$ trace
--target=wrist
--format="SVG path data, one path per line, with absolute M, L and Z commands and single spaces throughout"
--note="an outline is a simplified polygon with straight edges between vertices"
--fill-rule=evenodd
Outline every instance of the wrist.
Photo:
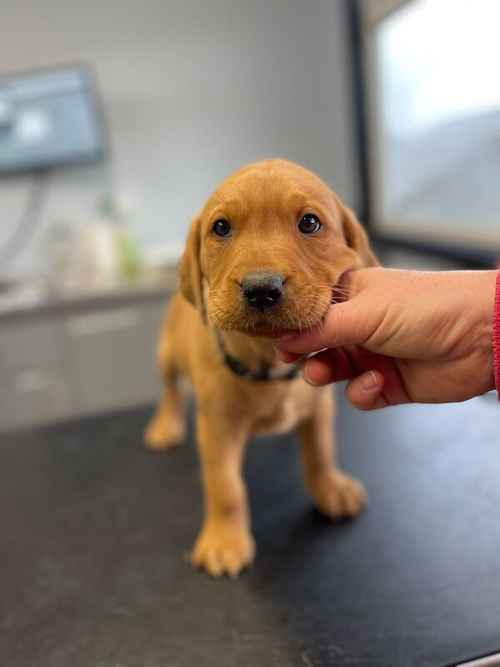
M 500 401 L 500 271 L 497 271 L 495 279 L 496 287 L 494 300 L 492 330 L 493 352 L 493 366 L 494 386 L 497 390 L 499 399 Z
M 499 272 L 494 271 L 477 272 L 480 276 L 482 284 L 477 286 L 477 293 L 480 304 L 478 328 L 478 339 L 480 348 L 484 351 L 486 362 L 488 377 L 488 390 L 493 390 L 495 387 L 500 388 L 500 378 L 498 364 L 500 364 L 500 340 L 496 335 L 500 336 L 500 287 L 497 288 L 497 284 Z

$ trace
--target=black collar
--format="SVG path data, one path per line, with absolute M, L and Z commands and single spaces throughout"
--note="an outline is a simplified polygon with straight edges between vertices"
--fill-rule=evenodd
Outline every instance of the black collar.
M 219 330 L 215 328 L 215 333 L 219 348 L 224 364 L 236 375 L 243 378 L 255 381 L 289 381 L 294 379 L 298 376 L 300 368 L 298 364 L 294 364 L 283 372 L 273 371 L 272 367 L 266 363 L 262 363 L 259 371 L 252 371 L 245 363 L 228 353 L 225 348 L 222 336 Z

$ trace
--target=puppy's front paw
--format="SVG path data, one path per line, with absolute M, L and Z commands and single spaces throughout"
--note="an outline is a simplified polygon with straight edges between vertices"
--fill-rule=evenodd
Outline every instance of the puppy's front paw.
M 152 451 L 162 451 L 180 445 L 184 438 L 184 425 L 180 420 L 174 419 L 167 419 L 163 417 L 155 416 L 150 422 L 144 432 L 144 442 L 146 447 Z
M 310 485 L 310 490 L 318 510 L 325 515 L 335 519 L 340 518 L 351 518 L 357 516 L 365 506 L 367 502 L 367 494 L 362 484 L 358 481 L 339 471 L 329 471 L 316 476 Z
M 255 543 L 247 528 L 224 524 L 209 523 L 203 529 L 196 541 L 191 557 L 191 562 L 195 567 L 204 569 L 210 575 L 216 577 L 226 574 L 233 578 L 237 576 L 243 568 L 251 564 L 255 554 Z

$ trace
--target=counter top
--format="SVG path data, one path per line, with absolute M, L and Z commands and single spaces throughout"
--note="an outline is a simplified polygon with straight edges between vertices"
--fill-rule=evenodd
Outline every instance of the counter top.
M 135 302 L 163 298 L 175 290 L 177 283 L 177 268 L 173 266 L 165 269 L 158 275 L 151 279 L 121 284 L 111 288 L 104 289 L 84 289 L 58 294 L 48 292 L 44 287 L 41 281 L 29 281 L 0 296 L 0 321 L 15 321 L 28 318 L 52 316 L 58 314 L 69 314 L 87 309 L 107 308 L 111 306 L 124 305 Z
M 246 468 L 258 554 L 254 567 L 235 581 L 211 579 L 192 570 L 183 559 L 196 534 L 201 514 L 199 475 L 191 428 L 188 445 L 162 455 L 151 455 L 141 445 L 141 432 L 152 409 L 143 409 L 0 437 L 0 524 L 3 530 L 0 557 L 0 664 L 12 667 L 98 667 L 194 667 L 318 667 L 349 665 L 359 667 L 440 667 L 500 649 L 500 406 L 489 396 L 462 405 L 400 408 L 362 415 L 342 405 L 340 416 L 341 457 L 347 469 L 365 480 L 371 499 L 367 512 L 356 521 L 332 525 L 313 511 L 302 489 L 295 440 L 290 436 L 259 441 L 250 447 Z

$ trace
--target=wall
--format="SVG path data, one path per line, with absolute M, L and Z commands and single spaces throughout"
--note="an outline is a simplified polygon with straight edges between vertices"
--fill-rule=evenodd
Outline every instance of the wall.
M 68 2 L 61 0 L 45 0 L 42 6 L 34 0 L 18 0 L 2 12 L 2 55 L 0 73 L 76 60 L 93 62 L 98 72 L 114 148 L 113 177 L 116 189 L 128 195 L 135 207 L 134 230 L 147 246 L 170 244 L 175 254 L 184 237 L 189 220 L 220 179 L 244 162 L 268 156 L 281 156 L 296 160 L 318 171 L 352 205 L 356 205 L 347 44 L 342 0 L 253 0 L 213 0 L 209 4 L 188 0 L 139 0 Z M 59 218 L 83 221 L 90 215 L 97 195 L 106 187 L 106 170 L 102 167 L 88 167 L 53 173 L 41 228 L 14 268 L 19 271 L 36 270 L 40 265 L 38 252 L 47 223 Z M 6 239 L 21 209 L 30 183 L 27 178 L 0 182 L 0 244 Z

